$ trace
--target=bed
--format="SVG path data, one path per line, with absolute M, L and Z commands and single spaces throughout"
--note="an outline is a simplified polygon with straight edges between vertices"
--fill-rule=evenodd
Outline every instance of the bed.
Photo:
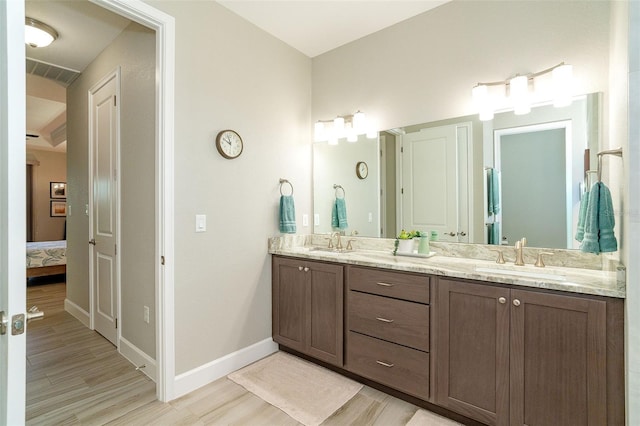
M 27 242 L 27 256 L 26 260 L 27 270 L 27 278 L 37 277 L 62 274 L 66 274 L 66 240 L 58 241 Z

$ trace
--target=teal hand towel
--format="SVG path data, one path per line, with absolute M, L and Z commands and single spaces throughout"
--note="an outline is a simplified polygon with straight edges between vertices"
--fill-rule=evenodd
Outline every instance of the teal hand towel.
M 500 172 L 493 168 L 488 170 L 487 178 L 488 178 L 487 186 L 488 190 L 488 215 L 494 215 L 500 213 Z
M 280 199 L 279 224 L 280 232 L 285 233 L 296 233 L 295 206 L 293 196 L 289 195 L 283 195 Z
M 585 224 L 586 219 L 588 202 L 589 198 L 589 192 L 584 192 L 582 196 L 580 203 L 580 207 L 579 211 L 577 227 L 575 237 L 576 241 L 582 242 L 584 238 Z
M 609 189 L 601 182 L 597 182 L 591 189 L 589 196 L 585 221 L 584 236 L 580 249 L 584 252 L 598 253 L 605 252 L 613 252 L 617 250 L 617 241 L 614 234 L 615 221 L 611 196 Z
M 342 229 L 346 229 L 348 226 L 347 217 L 346 204 L 344 198 L 336 198 L 333 206 L 332 213 L 332 218 L 331 223 L 333 228 Z

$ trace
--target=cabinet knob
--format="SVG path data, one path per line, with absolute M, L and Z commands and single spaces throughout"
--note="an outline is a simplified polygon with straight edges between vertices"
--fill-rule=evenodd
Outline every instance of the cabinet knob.
M 309 267 L 304 267 L 304 271 L 307 272 L 309 271 Z
M 445 233 L 445 235 L 449 235 L 449 236 L 453 237 L 457 235 L 457 233 L 452 231 L 452 232 Z
M 465 236 L 467 235 L 466 232 L 462 231 L 460 232 L 457 233 L 457 234 L 464 237 Z
M 300 265 L 298 268 L 299 271 L 302 271 L 303 269 L 302 265 L 301 267 Z
M 505 304 L 506 302 L 506 298 L 504 297 L 500 297 L 498 300 L 500 304 Z
M 519 299 L 514 299 L 513 301 L 513 305 L 517 307 L 518 305 L 519 307 L 521 303 Z

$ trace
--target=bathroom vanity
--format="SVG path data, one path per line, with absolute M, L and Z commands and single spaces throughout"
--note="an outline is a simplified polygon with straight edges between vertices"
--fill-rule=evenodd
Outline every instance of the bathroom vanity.
M 624 379 L 623 316 L 624 284 L 617 280 L 615 271 L 560 267 L 541 268 L 525 267 L 520 272 L 509 265 L 500 270 L 489 260 L 453 256 L 446 244 L 435 245 L 442 254 L 427 259 L 393 256 L 388 246 L 364 250 L 365 242 L 352 252 L 324 251 L 313 245 L 313 237 L 296 242 L 272 239 L 269 250 L 273 257 L 273 338 L 280 345 L 412 397 L 489 425 L 624 425 Z

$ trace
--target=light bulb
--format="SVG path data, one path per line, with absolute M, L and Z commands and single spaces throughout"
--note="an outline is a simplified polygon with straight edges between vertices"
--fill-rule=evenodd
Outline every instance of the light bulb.
M 556 107 L 564 107 L 570 105 L 572 102 L 572 65 L 561 65 L 553 69 L 552 74 L 553 85 L 554 105 Z
M 360 111 L 357 111 L 353 116 L 353 127 L 356 134 L 362 134 L 366 132 L 366 118 L 364 113 Z
M 320 121 L 319 121 L 315 123 L 314 128 L 314 141 L 316 142 L 320 142 L 326 140 L 326 136 L 324 123 Z
M 509 81 L 511 99 L 514 109 L 514 113 L 517 115 L 521 115 L 529 113 L 531 109 L 530 105 L 528 89 L 528 76 L 516 76 Z
M 494 111 L 492 103 L 488 93 L 488 89 L 487 85 L 481 85 L 479 84 L 472 89 L 472 97 L 475 104 L 479 112 L 479 119 L 482 121 L 487 121 L 493 119 L 494 115 Z

